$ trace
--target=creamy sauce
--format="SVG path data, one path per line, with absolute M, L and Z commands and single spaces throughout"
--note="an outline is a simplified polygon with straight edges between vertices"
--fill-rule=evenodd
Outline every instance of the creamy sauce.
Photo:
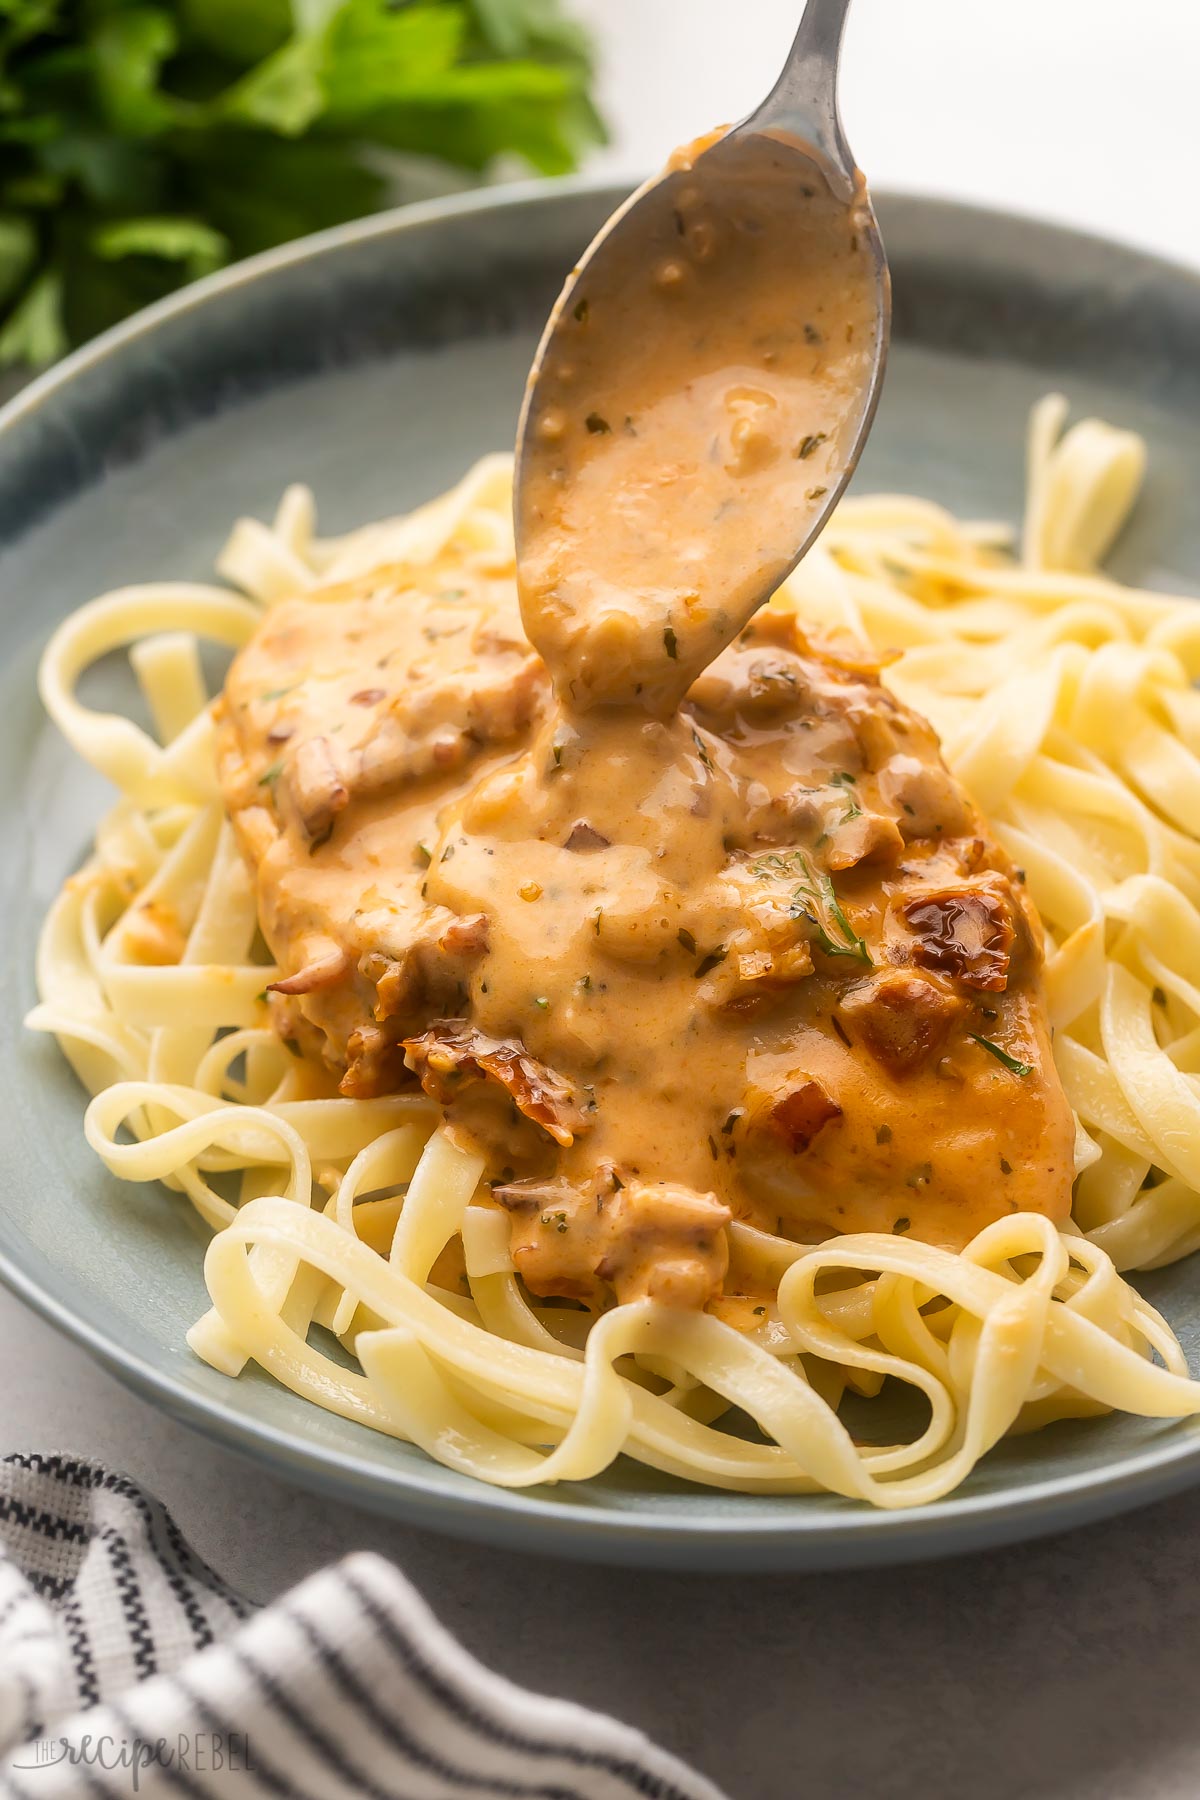
M 1041 932 L 1020 877 L 942 761 L 930 726 L 896 702 L 857 651 L 809 642 L 783 608 L 744 617 L 803 537 L 809 489 L 836 478 L 837 418 L 859 369 L 856 250 L 832 271 L 797 262 L 795 284 L 765 308 L 758 365 L 744 362 L 759 334 L 736 316 L 739 263 L 755 256 L 755 235 L 690 239 L 687 210 L 680 235 L 717 311 L 711 335 L 699 334 L 686 292 L 662 293 L 681 321 L 670 356 L 631 349 L 624 375 L 647 384 L 629 433 L 579 356 L 571 417 L 536 482 L 517 589 L 457 564 L 382 570 L 349 588 L 278 604 L 230 670 L 220 731 L 221 783 L 257 884 L 263 932 L 285 973 L 270 1001 L 278 1030 L 353 1095 L 419 1083 L 446 1105 L 450 1126 L 486 1149 L 494 1200 L 511 1214 L 514 1261 L 532 1290 L 598 1306 L 644 1293 L 755 1323 L 750 1283 L 729 1269 L 725 1226 L 732 1217 L 803 1242 L 855 1230 L 892 1231 L 958 1247 L 990 1219 L 1020 1208 L 1067 1216 L 1074 1126 L 1054 1068 L 1040 983 Z M 587 413 L 603 404 L 609 430 L 587 430 Z M 797 456 L 801 428 L 822 440 Z
M 836 487 L 861 419 L 878 334 L 876 276 L 862 209 L 833 195 L 809 159 L 761 137 L 748 144 L 733 138 L 683 152 L 633 216 L 639 223 L 605 239 L 560 307 L 553 339 L 530 399 L 522 438 L 517 523 L 522 608 L 528 636 L 550 667 L 563 701 L 574 709 L 631 700 L 665 716 L 787 572 Z

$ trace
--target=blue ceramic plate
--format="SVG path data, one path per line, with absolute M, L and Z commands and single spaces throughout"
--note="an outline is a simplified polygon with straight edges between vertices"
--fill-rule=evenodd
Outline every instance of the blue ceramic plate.
M 176 1195 L 110 1180 L 81 1138 L 82 1093 L 52 1043 L 23 1034 L 37 925 L 62 876 L 82 855 L 104 796 L 42 718 L 33 685 L 37 655 L 55 622 L 103 587 L 157 577 L 205 578 L 236 514 L 268 515 L 289 480 L 313 484 L 327 531 L 418 503 L 449 485 L 482 450 L 509 446 L 531 350 L 561 278 L 620 196 L 608 186 L 578 182 L 497 190 L 412 208 L 310 239 L 201 283 L 86 348 L 20 395 L 0 417 L 0 727 L 4 1002 L 0 1010 L 0 1273 L 17 1293 L 155 1403 L 277 1473 L 427 1526 L 506 1544 L 613 1561 L 721 1569 L 869 1564 L 979 1547 L 1091 1519 L 1200 1480 L 1200 1425 L 1117 1419 L 1068 1424 L 1001 1446 L 952 1498 L 918 1512 L 879 1514 L 835 1497 L 734 1497 L 668 1480 L 627 1462 L 589 1484 L 516 1494 L 492 1490 L 430 1462 L 419 1451 L 318 1411 L 254 1372 L 232 1383 L 189 1355 L 183 1333 L 204 1306 L 202 1226 Z M 1113 245 L 1002 215 L 912 198 L 883 198 L 879 208 L 896 284 L 895 334 L 886 390 L 857 487 L 914 490 L 975 516 L 1018 516 L 1026 408 L 1049 387 L 1146 436 L 1152 449 L 1148 491 L 1118 556 L 1119 573 L 1185 592 L 1200 585 L 1200 277 Z M 1146 1283 L 1200 1368 L 1200 1265 L 1183 1264 Z

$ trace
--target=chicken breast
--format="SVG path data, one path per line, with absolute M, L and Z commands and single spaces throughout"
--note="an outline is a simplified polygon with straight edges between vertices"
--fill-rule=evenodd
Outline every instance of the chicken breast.
M 279 1030 L 332 1069 L 346 1094 L 374 1094 L 420 1082 L 487 1153 L 496 1202 L 511 1212 L 515 1260 L 532 1290 L 600 1303 L 643 1293 L 701 1306 L 729 1285 L 725 1224 L 733 1217 L 805 1242 L 859 1229 L 901 1232 L 959 1247 L 987 1221 L 1017 1208 L 1068 1215 L 1074 1126 L 1054 1068 L 1040 980 L 1042 935 L 1022 879 L 942 760 L 932 728 L 897 701 L 857 652 L 809 642 L 785 609 L 762 612 L 696 683 L 672 718 L 597 709 L 583 731 L 550 702 L 548 674 L 522 634 L 512 581 L 396 568 L 274 607 L 229 672 L 219 731 L 221 783 L 256 883 L 263 932 L 284 973 L 270 1002 Z

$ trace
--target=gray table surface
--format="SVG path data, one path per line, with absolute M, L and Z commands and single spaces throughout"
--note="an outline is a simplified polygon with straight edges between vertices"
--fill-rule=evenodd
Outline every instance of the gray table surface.
M 354 1549 L 371 1548 L 393 1558 L 464 1644 L 494 1667 L 534 1689 L 568 1696 L 637 1724 L 722 1784 L 736 1800 L 1144 1800 L 1189 1800 L 1200 1793 L 1200 1720 L 1195 1671 L 1200 1665 L 1200 1493 L 1063 1537 L 938 1564 L 886 1571 L 773 1578 L 646 1574 L 544 1561 L 457 1543 L 315 1497 L 264 1475 L 154 1411 L 6 1294 L 0 1293 L 0 1367 L 4 1372 L 3 1448 L 71 1452 L 126 1471 L 167 1502 L 201 1554 L 253 1599 L 266 1601 L 320 1565 Z

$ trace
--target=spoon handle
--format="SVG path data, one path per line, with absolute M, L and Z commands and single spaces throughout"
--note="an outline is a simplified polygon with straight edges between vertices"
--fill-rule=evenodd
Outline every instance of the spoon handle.
M 837 84 L 840 53 L 850 0 L 807 0 L 797 33 L 780 76 L 764 102 L 737 129 L 739 133 L 786 133 L 813 147 L 845 175 L 853 175 L 855 165 L 842 129 L 837 102 Z

